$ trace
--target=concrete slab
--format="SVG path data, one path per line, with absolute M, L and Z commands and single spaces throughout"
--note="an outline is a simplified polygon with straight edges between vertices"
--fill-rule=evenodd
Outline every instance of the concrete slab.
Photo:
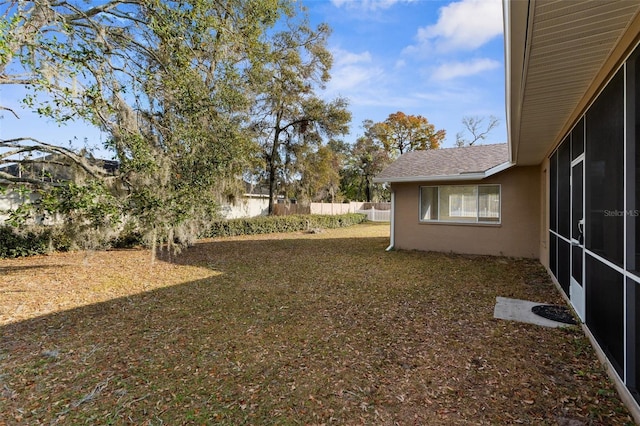
M 533 302 L 524 300 L 501 297 L 497 297 L 494 312 L 494 318 L 521 322 L 539 325 L 552 328 L 561 327 L 567 327 L 571 325 L 547 319 L 535 314 L 530 309 L 535 306 L 544 304 L 545 303 Z

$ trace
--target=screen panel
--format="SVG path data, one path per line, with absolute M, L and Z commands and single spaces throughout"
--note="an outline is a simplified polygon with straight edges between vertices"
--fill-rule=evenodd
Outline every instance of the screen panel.
M 635 297 L 635 356 L 635 389 L 634 396 L 639 403 L 640 403 L 640 336 L 637 334 L 640 333 L 640 285 L 634 282 L 635 290 L 634 289 Z
M 558 238 L 557 241 L 557 263 L 558 274 L 557 277 L 558 281 L 564 293 L 569 297 L 570 279 L 571 267 L 570 250 L 571 246 L 568 242 L 561 238 Z
M 580 244 L 583 244 L 583 234 L 584 224 L 580 224 L 584 217 L 583 208 L 583 162 L 578 162 L 572 169 L 572 189 L 571 226 L 571 237 L 576 240 L 578 240 Z
M 581 155 L 584 151 L 584 118 L 582 118 L 574 128 L 571 132 L 571 155 L 572 161 Z
M 637 271 L 640 270 L 640 52 L 637 50 L 629 61 L 630 76 L 628 83 L 631 87 L 628 88 L 629 95 L 634 100 L 632 101 L 629 114 L 633 117 L 633 125 L 628 128 L 628 136 L 632 141 L 635 152 L 634 161 L 635 159 L 635 166 L 631 171 L 635 173 L 633 182 L 635 193 L 634 216 L 632 217 L 635 227 L 634 246 L 630 254 L 633 258 L 635 262 L 632 269 Z
M 558 279 L 557 258 L 557 241 L 558 237 L 553 233 L 549 233 L 549 267 L 553 275 Z
M 586 255 L 586 276 L 588 280 L 586 289 L 587 325 L 621 377 L 624 377 L 623 367 L 624 363 L 624 328 L 623 324 L 624 282 L 623 275 L 589 255 Z
M 551 157 L 549 166 L 550 172 L 549 177 L 550 175 L 549 202 L 549 228 L 552 230 L 557 232 L 557 186 L 558 182 L 557 167 L 557 161 L 558 155 L 557 150 Z
M 558 186 L 557 190 L 558 204 L 558 233 L 566 238 L 570 238 L 571 231 L 570 226 L 571 184 L 571 162 L 570 143 L 569 138 L 565 138 L 565 140 L 560 146 L 558 150 Z
M 620 70 L 586 113 L 586 142 L 585 163 L 586 185 L 586 246 L 591 251 L 622 267 L 624 252 L 624 83 L 624 75 Z
M 571 271 L 572 276 L 579 285 L 582 285 L 583 279 L 583 248 L 580 246 L 575 246 L 571 245 L 572 255 L 572 273 Z

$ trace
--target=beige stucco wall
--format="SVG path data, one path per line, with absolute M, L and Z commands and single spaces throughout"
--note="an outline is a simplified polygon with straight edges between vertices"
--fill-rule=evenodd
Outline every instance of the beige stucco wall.
M 540 212 L 540 221 L 539 230 L 540 234 L 539 238 L 540 244 L 540 261 L 547 269 L 549 266 L 549 202 L 549 175 L 548 171 L 549 167 L 549 158 L 546 157 L 540 167 L 539 181 L 540 191 L 540 201 L 541 205 Z
M 398 249 L 410 249 L 471 254 L 501 255 L 517 257 L 540 258 L 540 217 L 541 211 L 540 166 L 515 167 L 480 181 L 464 182 L 406 183 L 391 184 L 395 195 L 395 224 L 394 247 Z M 494 225 L 436 223 L 419 222 L 419 198 L 420 186 L 431 185 L 461 185 L 464 184 L 501 184 L 501 224 Z

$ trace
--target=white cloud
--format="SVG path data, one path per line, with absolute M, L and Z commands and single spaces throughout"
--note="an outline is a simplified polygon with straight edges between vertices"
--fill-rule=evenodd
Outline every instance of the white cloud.
M 433 45 L 440 51 L 463 50 L 472 50 L 477 48 L 503 33 L 502 5 L 500 0 L 461 0 L 440 8 L 439 13 L 439 18 L 436 24 L 425 27 L 419 29 L 417 34 L 418 46 L 412 46 L 405 50 L 411 52 L 417 49 L 422 50 Z
M 461 77 L 465 77 L 501 67 L 501 63 L 495 60 L 484 58 L 480 59 L 477 59 L 465 62 L 452 62 L 443 64 L 438 67 L 432 75 L 432 78 L 439 81 L 446 80 L 450 80 Z
M 334 65 L 331 71 L 332 78 L 327 85 L 327 92 L 348 96 L 353 92 L 367 88 L 375 82 L 380 80 L 383 76 L 384 72 L 382 68 L 378 66 L 372 65 L 373 61 L 370 52 L 355 53 L 340 49 L 333 49 Z
M 340 67 L 360 63 L 370 63 L 372 60 L 371 54 L 367 51 L 360 53 L 353 53 L 345 50 L 339 49 L 332 49 L 332 53 L 334 60 L 334 67 Z
M 332 72 L 332 79 L 327 85 L 327 90 L 331 92 L 342 93 L 356 89 L 366 83 L 369 83 L 378 78 L 383 74 L 381 69 L 371 69 L 359 66 L 346 66 Z
M 357 8 L 359 9 L 373 11 L 381 9 L 387 9 L 391 7 L 397 3 L 410 3 L 418 0 L 331 0 L 333 5 L 339 8 L 343 7 L 348 8 Z

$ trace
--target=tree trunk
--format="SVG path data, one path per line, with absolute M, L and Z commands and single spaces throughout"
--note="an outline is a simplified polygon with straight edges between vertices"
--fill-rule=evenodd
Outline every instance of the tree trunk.
M 269 179 L 269 194 L 268 215 L 273 215 L 274 209 L 274 204 L 276 193 L 276 174 L 277 168 L 276 159 L 278 158 L 279 138 L 280 130 L 279 125 L 277 125 L 274 134 L 273 144 L 270 156 L 268 157 Z

